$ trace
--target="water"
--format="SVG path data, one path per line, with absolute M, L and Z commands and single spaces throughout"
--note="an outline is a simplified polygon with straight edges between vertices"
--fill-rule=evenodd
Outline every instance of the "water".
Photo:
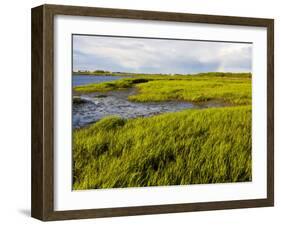
M 73 75 L 72 78 L 72 83 L 73 87 L 83 85 L 94 83 L 100 83 L 110 81 L 118 80 L 124 77 L 120 76 L 108 76 L 102 75 L 98 76 L 92 75 Z
M 72 112 L 73 114 L 72 119 L 72 123 L 74 128 L 80 128 L 97 121 L 107 116 L 114 115 L 119 116 L 123 118 L 127 118 L 146 117 L 162 113 L 169 112 L 175 112 L 187 109 L 205 108 L 210 107 L 215 107 L 222 106 L 222 103 L 212 102 L 205 102 L 202 104 L 194 104 L 189 102 L 179 101 L 154 102 L 142 103 L 128 101 L 128 96 L 136 94 L 137 91 L 136 88 L 128 88 L 130 89 L 110 91 L 103 93 L 98 92 L 94 93 L 80 95 L 79 98 L 85 102 L 81 104 L 73 104 Z M 94 83 L 92 82 L 99 83 L 105 81 L 112 81 L 123 77 L 109 76 L 85 76 L 87 78 L 82 78 L 83 76 L 74 76 L 80 78 L 77 78 L 76 82 L 80 81 L 87 82 L 83 84 Z

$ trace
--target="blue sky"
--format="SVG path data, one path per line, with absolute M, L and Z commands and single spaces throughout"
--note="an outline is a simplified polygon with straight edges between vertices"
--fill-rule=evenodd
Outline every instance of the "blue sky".
M 128 72 L 157 73 L 183 73 L 214 72 L 250 72 L 252 60 L 252 44 L 197 41 L 153 39 L 133 38 L 73 35 L 73 70 L 102 70 Z

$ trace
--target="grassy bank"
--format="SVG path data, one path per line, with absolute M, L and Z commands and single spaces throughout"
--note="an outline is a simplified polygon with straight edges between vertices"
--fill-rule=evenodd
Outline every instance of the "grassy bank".
M 85 93 L 98 92 L 106 92 L 106 91 L 122 89 L 130 88 L 139 83 L 144 83 L 149 81 L 151 79 L 147 78 L 139 78 L 131 79 L 125 78 L 127 79 L 115 80 L 117 81 L 106 82 L 94 84 L 85 85 L 81 86 L 74 87 L 74 91 L 79 92 Z
M 75 91 L 84 93 L 93 92 L 104 92 L 112 90 L 124 89 L 132 87 L 137 87 L 138 91 L 136 95 L 129 97 L 129 100 L 141 102 L 173 100 L 182 100 L 186 101 L 199 102 L 213 100 L 217 100 L 233 104 L 251 104 L 251 73 L 203 73 L 196 75 L 173 75 L 175 76 L 163 75 L 138 76 L 131 78 L 125 78 L 120 80 L 95 84 L 80 86 L 74 88 Z
M 207 79 L 177 80 L 157 80 L 146 83 L 136 85 L 139 92 L 135 95 L 129 97 L 129 100 L 134 101 L 146 102 L 151 101 L 179 100 L 189 101 L 194 102 L 199 102 L 213 100 L 217 100 L 233 104 L 251 104 L 251 80 L 247 79 L 240 79 L 236 80 L 228 79 L 209 78 Z
M 251 106 L 237 106 L 236 107 L 216 108 L 201 110 L 187 110 L 175 113 L 169 113 L 151 117 L 125 120 L 117 117 L 111 117 L 105 118 L 87 128 L 74 131 L 73 141 L 74 189 L 110 188 L 121 187 L 134 187 L 166 185 L 216 183 L 247 181 L 251 181 Z

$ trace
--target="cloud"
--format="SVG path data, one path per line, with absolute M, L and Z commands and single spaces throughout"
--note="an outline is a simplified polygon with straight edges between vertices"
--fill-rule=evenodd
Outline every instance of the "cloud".
M 252 49 L 252 44 L 213 42 L 178 40 L 131 38 L 110 37 L 96 36 L 85 36 L 73 35 L 73 70 L 95 70 L 99 69 L 113 71 L 141 72 L 148 73 L 192 73 L 214 71 L 251 71 Z

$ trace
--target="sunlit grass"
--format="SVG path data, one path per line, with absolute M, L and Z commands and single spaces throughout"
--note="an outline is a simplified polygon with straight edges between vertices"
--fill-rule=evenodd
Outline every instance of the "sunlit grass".
M 139 84 L 136 86 L 139 92 L 135 95 L 129 97 L 129 100 L 134 101 L 138 101 L 142 102 L 153 101 L 178 100 L 182 100 L 194 102 L 199 102 L 213 100 L 217 100 L 234 104 L 251 104 L 251 80 L 247 79 L 248 80 L 243 79 L 237 80 L 211 78 L 213 79 L 208 79 L 178 80 L 161 80 L 151 81 L 147 83 Z
M 132 78 L 125 78 L 120 80 L 95 84 L 80 86 L 73 88 L 77 92 L 81 92 L 85 93 L 92 92 L 104 92 L 112 90 L 124 89 L 134 87 L 138 88 L 138 93 L 129 97 L 129 100 L 141 102 L 173 100 L 181 100 L 195 102 L 199 102 L 213 100 L 217 100 L 234 104 L 251 104 L 251 74 L 247 73 L 242 74 L 228 73 L 203 73 L 205 74 L 192 75 L 185 75 L 172 76 L 166 75 L 158 76 L 160 75 L 150 76 L 136 76 Z
M 181 112 L 164 114 L 151 117 L 125 120 L 117 117 L 107 117 L 87 128 L 81 129 L 74 132 L 73 148 L 74 170 L 74 189 L 112 188 L 121 187 L 134 187 L 168 185 L 238 182 L 251 180 L 251 106 L 239 107 L 216 108 L 201 110 L 188 110 Z
M 252 118 L 251 109 L 251 74 L 247 73 L 238 74 L 230 73 L 205 73 L 194 76 L 186 75 L 165 76 L 161 75 L 141 75 L 122 79 L 117 81 L 86 85 L 74 88 L 76 92 L 103 92 L 134 87 L 139 91 L 134 95 L 128 97 L 132 101 L 146 102 L 153 101 L 180 100 L 196 102 L 203 102 L 213 100 L 230 103 L 232 107 L 225 107 L 205 109 L 189 110 L 173 113 L 167 113 L 145 118 L 123 119 L 116 116 L 107 117 L 88 127 L 74 130 L 73 135 L 73 188 L 78 190 L 84 189 L 156 186 L 240 182 L 252 181 L 252 166 L 251 143 L 252 139 L 251 128 Z

